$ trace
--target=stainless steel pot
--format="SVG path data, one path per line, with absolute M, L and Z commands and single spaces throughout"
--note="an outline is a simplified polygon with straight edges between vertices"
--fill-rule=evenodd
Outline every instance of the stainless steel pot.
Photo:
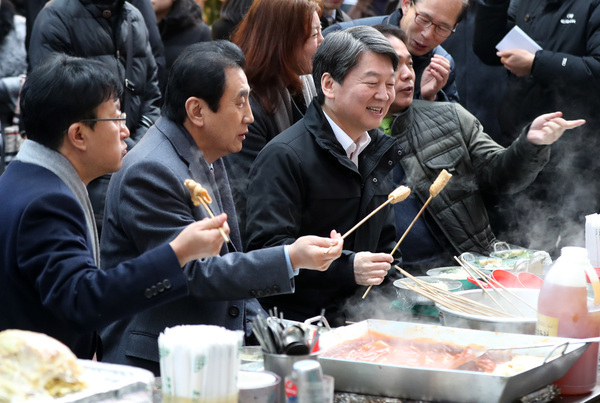
M 435 304 L 439 311 L 440 323 L 445 326 L 510 333 L 529 334 L 534 335 L 537 317 L 537 310 L 532 308 L 537 307 L 537 301 L 539 294 L 539 290 L 535 289 L 508 289 L 508 291 L 503 290 L 499 291 L 488 291 L 499 304 L 515 317 L 511 318 L 507 317 L 493 317 L 463 313 Z M 460 291 L 457 294 L 496 309 L 499 309 L 498 305 L 481 289 Z M 499 293 L 505 296 L 507 298 L 502 297 Z

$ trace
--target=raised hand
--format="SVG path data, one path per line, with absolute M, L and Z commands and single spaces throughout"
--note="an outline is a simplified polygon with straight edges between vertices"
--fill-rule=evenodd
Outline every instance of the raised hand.
M 583 125 L 586 121 L 582 119 L 572 120 L 566 120 L 562 118 L 562 112 L 555 112 L 553 113 L 545 114 L 538 117 L 534 120 L 527 134 L 528 141 L 537 145 L 550 145 L 557 141 L 563 134 L 567 130 Z
M 435 101 L 438 93 L 447 83 L 451 67 L 449 60 L 440 55 L 434 55 L 431 60 L 429 66 L 425 68 L 421 78 L 421 96 L 423 100 Z

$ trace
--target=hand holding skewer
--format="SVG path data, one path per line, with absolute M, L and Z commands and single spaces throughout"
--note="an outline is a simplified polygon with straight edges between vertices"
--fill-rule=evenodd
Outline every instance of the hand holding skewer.
M 211 218 L 215 217 L 208 204 L 212 203 L 212 199 L 209 194 L 207 190 L 198 183 L 191 179 L 185 179 L 184 184 L 190 192 L 193 204 L 196 206 L 202 204 L 205 209 Z M 219 230 L 225 242 L 231 242 L 225 233 L 225 232 L 220 226 Z
M 423 212 L 432 199 L 440 193 L 447 183 L 452 176 L 444 168 L 430 187 L 429 191 L 430 195 L 429 197 L 402 236 L 391 252 L 390 254 L 393 255 L 396 251 L 416 221 Z M 371 284 L 362 296 L 363 300 L 367 295 L 372 287 Z

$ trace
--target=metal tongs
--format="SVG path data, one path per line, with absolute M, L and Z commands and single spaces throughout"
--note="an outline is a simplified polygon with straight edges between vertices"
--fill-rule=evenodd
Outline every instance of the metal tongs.
M 513 351 L 521 349 L 551 348 L 543 360 L 544 365 L 558 350 L 560 355 L 563 355 L 567 348 L 572 344 L 588 344 L 594 342 L 600 342 L 600 337 L 591 337 L 593 338 L 575 339 L 559 343 L 531 345 L 523 346 L 482 349 L 475 348 L 471 346 L 466 347 L 464 354 L 467 359 L 452 369 L 479 372 L 485 372 L 490 363 L 500 363 L 510 361 L 513 357 Z M 469 353 L 475 353 L 471 356 Z
M 252 322 L 252 330 L 264 352 L 275 354 L 300 355 L 308 355 L 314 346 L 314 337 L 312 343 L 309 342 L 311 332 L 306 324 L 284 320 L 283 313 L 278 313 L 275 307 L 274 312 L 270 310 L 268 318 L 264 313 L 258 315 Z

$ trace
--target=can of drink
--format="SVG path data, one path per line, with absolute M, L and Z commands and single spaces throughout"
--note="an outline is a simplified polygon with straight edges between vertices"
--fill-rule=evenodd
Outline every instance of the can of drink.
M 314 360 L 302 360 L 293 364 L 293 369 L 291 378 L 297 390 L 297 403 L 324 403 L 324 394 L 323 375 L 321 366 L 319 362 Z

